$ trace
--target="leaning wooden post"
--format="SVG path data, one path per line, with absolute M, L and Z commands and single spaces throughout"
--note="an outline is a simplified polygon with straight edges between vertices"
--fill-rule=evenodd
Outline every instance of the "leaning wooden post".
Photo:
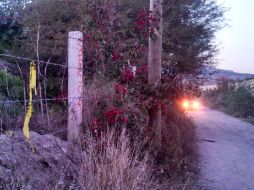
M 162 49 L 162 30 L 163 32 L 162 23 L 162 0 L 150 0 L 150 13 L 149 17 L 150 25 L 149 46 L 148 65 L 148 84 L 156 86 L 160 84 L 161 80 L 161 71 Z M 161 121 L 161 109 L 160 105 L 155 105 L 150 111 L 149 109 L 150 119 L 150 124 L 155 132 L 155 145 L 160 151 L 161 147 L 162 136 Z
M 74 142 L 78 141 L 81 136 L 82 132 L 83 112 L 83 86 L 84 88 L 83 79 L 83 35 L 82 33 L 78 31 L 73 31 L 75 32 L 70 32 L 68 38 L 68 136 L 68 141 L 73 142 Z

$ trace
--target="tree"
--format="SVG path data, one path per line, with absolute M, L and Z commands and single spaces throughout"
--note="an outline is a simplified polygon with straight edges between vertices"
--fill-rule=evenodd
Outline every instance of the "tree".
M 17 37 L 21 37 L 23 30 L 21 22 L 21 13 L 27 1 L 28 0 L 1 0 L 0 3 L 0 51 L 4 51 L 6 49 L 10 49 L 14 48 L 14 41 Z
M 213 66 L 216 61 L 215 57 L 217 52 L 215 37 L 216 32 L 224 26 L 224 16 L 225 8 L 221 6 L 214 0 L 168 0 L 163 2 L 163 63 L 163 67 L 177 74 L 191 74 L 195 77 L 204 71 L 204 66 Z M 148 9 L 149 6 L 148 1 L 133 0 L 129 1 L 125 0 L 120 0 L 121 4 L 128 13 L 136 13 L 144 8 Z
M 223 25 L 223 16 L 225 9 L 217 4 L 216 0 L 169 0 L 165 1 L 164 10 L 164 35 L 163 44 L 166 62 L 168 66 L 174 67 L 179 73 L 192 74 L 193 76 L 197 76 L 204 71 L 204 66 L 212 66 L 216 62 L 215 57 L 217 50 L 215 40 L 215 34 Z
M 164 67 L 169 67 L 178 73 L 192 74 L 196 76 L 200 73 L 204 65 L 213 65 L 216 60 L 214 59 L 217 51 L 215 41 L 215 32 L 223 26 L 223 18 L 224 8 L 218 5 L 215 0 L 169 0 L 164 2 L 163 15 L 164 20 L 163 41 L 163 59 Z M 41 42 L 40 55 L 44 55 L 50 54 L 57 57 L 65 57 L 66 40 L 67 32 L 71 30 L 80 30 L 86 33 L 94 30 L 98 31 L 98 38 L 102 36 L 98 30 L 98 24 L 95 20 L 95 15 L 104 14 L 103 21 L 107 16 L 102 8 L 106 6 L 110 13 L 110 4 L 103 1 L 80 0 L 68 1 L 70 0 L 60 1 L 53 0 L 51 1 L 45 1 L 39 0 L 26 7 L 26 15 L 23 23 L 30 28 L 30 41 L 25 41 L 26 45 L 31 45 L 31 48 L 26 48 L 30 54 L 32 47 L 31 39 L 34 41 L 36 31 L 38 12 L 40 12 L 41 30 Z M 118 30 L 124 31 L 122 26 L 131 26 L 137 17 L 138 13 L 144 9 L 148 10 L 148 1 L 142 0 L 118 0 L 117 13 L 121 15 L 121 22 L 115 25 Z M 125 39 L 130 41 L 134 34 L 129 31 L 125 34 L 130 34 Z M 124 22 L 120 29 L 118 24 Z M 52 52 L 55 48 L 56 47 L 57 51 Z M 105 33 L 109 36 L 112 33 Z M 112 4 L 113 1 L 107 1 Z M 114 38 L 115 34 L 110 37 Z M 148 42 L 144 43 L 148 46 Z M 136 42 L 139 39 L 135 38 Z M 57 9 L 54 7 L 60 7 Z

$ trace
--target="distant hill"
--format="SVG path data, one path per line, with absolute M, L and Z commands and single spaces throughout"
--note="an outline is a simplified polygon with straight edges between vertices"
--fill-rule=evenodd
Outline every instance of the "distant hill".
M 209 83 L 213 83 L 214 82 L 218 79 L 225 78 L 225 79 L 236 80 L 243 80 L 251 78 L 254 78 L 254 74 L 244 73 L 239 73 L 229 70 L 217 69 L 213 68 L 212 70 L 210 67 L 209 72 L 214 74 L 211 75 L 211 79 Z
M 254 74 L 244 73 L 239 73 L 229 70 L 216 69 L 218 70 L 216 71 L 215 72 L 212 76 L 213 79 L 225 78 L 233 80 L 242 80 L 250 78 L 253 78 L 254 76 Z

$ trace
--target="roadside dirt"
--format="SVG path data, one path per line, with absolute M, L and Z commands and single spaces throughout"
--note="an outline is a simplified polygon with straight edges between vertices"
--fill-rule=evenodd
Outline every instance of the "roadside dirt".
M 34 153 L 31 149 L 31 147 L 28 142 L 25 141 L 25 138 L 22 132 L 13 132 L 13 135 L 1 134 L 0 137 L 0 190 L 7 190 L 11 189 L 16 190 L 47 190 L 54 189 L 56 190 L 69 189 L 69 184 L 65 177 L 68 170 L 69 162 L 66 156 L 68 144 L 63 141 L 58 138 L 51 135 L 40 135 L 34 132 L 31 132 L 31 144 L 35 149 Z
M 203 108 L 199 111 L 190 113 L 197 127 L 199 161 L 199 174 L 198 187 L 195 189 L 210 190 L 254 190 L 254 125 L 245 122 L 227 115 L 221 112 L 207 109 L 208 108 Z

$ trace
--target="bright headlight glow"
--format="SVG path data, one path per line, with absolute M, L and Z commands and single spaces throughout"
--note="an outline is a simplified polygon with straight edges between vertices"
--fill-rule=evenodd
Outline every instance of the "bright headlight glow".
M 184 101 L 183 104 L 183 108 L 187 109 L 188 107 L 189 109 L 190 103 L 188 101 Z
M 194 101 L 192 105 L 193 109 L 197 110 L 198 109 L 200 108 L 200 103 L 198 101 Z

